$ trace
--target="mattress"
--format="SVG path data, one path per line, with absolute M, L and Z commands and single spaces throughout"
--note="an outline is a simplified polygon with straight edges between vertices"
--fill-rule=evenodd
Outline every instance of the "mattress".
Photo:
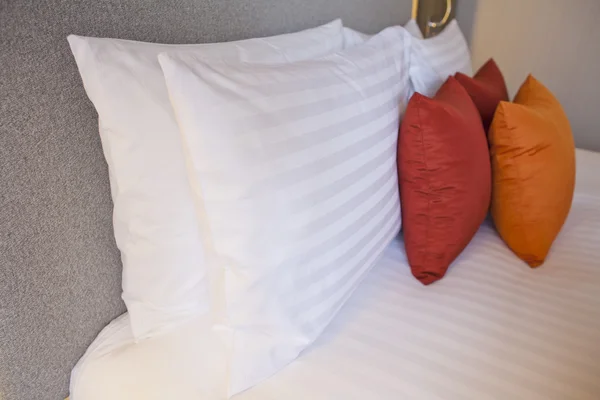
M 426 288 L 411 276 L 401 238 L 392 242 L 381 259 L 319 339 L 294 362 L 275 375 L 250 390 L 235 396 L 233 400 L 370 399 L 579 399 L 600 399 L 600 154 L 578 150 L 576 192 L 571 212 L 544 265 L 532 270 L 509 251 L 488 220 L 483 224 L 472 242 L 453 264 L 444 279 Z M 134 344 L 126 313 L 104 329 L 72 372 L 71 400 L 216 399 L 211 383 L 222 367 L 221 360 L 212 358 L 213 338 L 207 336 L 206 321 L 199 319 L 162 337 Z

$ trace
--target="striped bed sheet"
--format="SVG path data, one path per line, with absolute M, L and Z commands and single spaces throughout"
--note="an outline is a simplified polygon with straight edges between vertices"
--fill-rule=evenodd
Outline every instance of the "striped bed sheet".
M 537 269 L 531 269 L 510 252 L 488 221 L 483 224 L 473 241 L 453 265 L 444 279 L 426 288 L 411 276 L 400 237 L 393 241 L 378 264 L 363 282 L 338 316 L 314 344 L 289 366 L 252 389 L 235 396 L 234 400 L 428 399 L 529 399 L 600 399 L 600 154 L 577 150 L 577 189 L 570 215 L 545 264 Z M 165 346 L 171 353 L 159 352 L 150 360 L 132 345 L 126 314 L 107 327 L 73 373 L 71 400 L 113 400 L 162 399 L 169 394 L 195 393 L 193 388 L 182 389 L 182 385 L 194 386 L 181 379 L 152 379 L 165 364 L 165 357 L 175 366 L 178 356 L 173 350 L 184 352 L 187 346 Z M 213 399 L 197 391 L 197 399 Z M 202 359 L 199 351 L 194 357 Z

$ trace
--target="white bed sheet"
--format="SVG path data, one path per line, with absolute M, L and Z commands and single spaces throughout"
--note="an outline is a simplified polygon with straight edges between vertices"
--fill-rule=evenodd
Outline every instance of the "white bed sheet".
M 577 150 L 577 191 L 570 215 L 545 264 L 537 269 L 531 269 L 510 252 L 487 220 L 444 279 L 426 288 L 411 276 L 401 240 L 395 240 L 386 251 L 384 256 L 323 335 L 291 365 L 252 389 L 235 396 L 234 400 L 443 399 L 600 399 L 600 153 Z M 99 336 L 72 373 L 71 400 L 216 399 L 212 386 L 222 367 L 220 360 L 211 360 L 211 350 L 218 346 L 204 328 L 205 321 L 199 319 L 173 333 L 135 345 L 129 327 L 128 317 L 124 315 L 111 323 Z

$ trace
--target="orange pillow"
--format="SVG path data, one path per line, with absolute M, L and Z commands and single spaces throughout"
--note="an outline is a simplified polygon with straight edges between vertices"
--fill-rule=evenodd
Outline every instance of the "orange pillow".
M 570 210 L 574 191 L 575 177 L 575 151 L 572 133 L 566 114 L 553 94 L 530 74 L 519 90 L 513 102 L 500 102 L 489 130 L 489 137 L 493 175 L 492 216 L 498 231 L 505 242 L 517 255 L 533 268 L 543 263 Z
M 491 172 L 488 145 L 479 114 L 469 95 L 455 78 L 449 77 L 432 99 L 417 93 L 410 99 L 401 127 L 398 143 L 398 165 L 403 232 L 407 257 L 413 274 L 422 284 L 429 284 L 443 277 L 449 266 L 469 243 L 486 216 L 490 206 L 491 188 Z
M 473 78 L 459 72 L 455 76 L 458 81 L 462 84 L 471 97 L 477 108 L 481 116 L 485 131 L 487 132 L 491 123 L 497 107 L 500 101 L 509 101 L 508 92 L 504 78 L 499 68 L 493 59 L 489 59 L 477 72 Z

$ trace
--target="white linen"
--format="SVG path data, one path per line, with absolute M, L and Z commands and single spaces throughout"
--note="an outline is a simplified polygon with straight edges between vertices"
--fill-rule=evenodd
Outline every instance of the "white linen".
M 246 389 L 276 372 L 291 361 L 322 332 L 400 229 L 400 212 L 396 159 L 399 119 L 405 109 L 408 90 L 408 34 L 402 27 L 390 27 L 363 44 L 322 58 L 292 64 L 272 66 L 206 61 L 190 54 L 161 54 L 159 58 L 188 156 L 188 170 L 206 246 L 211 291 L 214 296 L 211 304 L 226 351 L 227 365 L 227 394 L 232 395 Z
M 424 39 L 416 21 L 410 20 L 404 27 L 414 38 L 411 42 L 410 65 L 410 82 L 411 86 L 409 97 L 416 92 L 432 97 L 446 80 L 450 76 L 457 72 L 461 72 L 469 76 L 473 74 L 469 47 L 463 34 L 456 20 L 452 20 L 438 35 L 430 38 Z M 371 36 L 344 26 L 343 31 L 345 49 L 361 44 Z
M 413 278 L 407 263 L 401 238 L 392 242 L 379 262 L 325 332 L 292 364 L 252 389 L 235 396 L 233 400 L 356 400 L 375 399 L 462 400 L 467 399 L 594 400 L 600 397 L 600 214 L 600 153 L 577 150 L 577 183 L 572 210 L 544 265 L 532 270 L 508 249 L 488 222 L 484 223 L 472 242 L 452 266 L 454 273 L 426 288 Z M 109 400 L 218 399 L 199 386 L 209 380 L 205 360 L 210 341 L 200 336 L 205 331 L 201 320 L 185 329 L 135 345 L 125 316 L 114 321 L 101 333 L 72 373 L 71 400 Z
M 344 48 L 349 48 L 363 43 L 367 40 L 372 37 L 372 36 L 353 29 L 345 26 L 343 28 Z M 423 39 L 422 34 L 415 20 L 411 20 L 403 27 L 413 36 L 419 39 Z
M 323 26 L 291 34 L 226 43 L 187 45 L 168 45 L 70 35 L 68 39 L 87 92 L 99 115 L 100 135 L 109 170 L 114 209 L 114 227 L 116 242 L 123 256 L 123 298 L 129 311 L 134 335 L 139 339 L 158 334 L 208 309 L 207 287 L 201 241 L 183 159 L 179 131 L 173 116 L 157 55 L 162 52 L 193 53 L 206 58 L 263 63 L 286 63 L 330 54 L 342 48 L 343 42 L 341 20 Z
M 344 26 L 343 29 L 344 44 L 344 48 L 350 48 L 361 44 L 370 39 L 373 36 L 355 30 Z
M 419 39 L 423 39 L 424 38 L 416 20 L 412 19 L 411 18 L 404 26 L 407 31 L 414 37 Z
M 416 38 L 412 41 L 410 77 L 412 85 L 415 91 L 429 97 L 433 96 L 449 76 L 453 75 L 457 72 L 461 72 L 469 76 L 473 75 L 470 51 L 465 38 L 456 20 L 452 20 L 439 34 L 431 38 L 421 39 Z

